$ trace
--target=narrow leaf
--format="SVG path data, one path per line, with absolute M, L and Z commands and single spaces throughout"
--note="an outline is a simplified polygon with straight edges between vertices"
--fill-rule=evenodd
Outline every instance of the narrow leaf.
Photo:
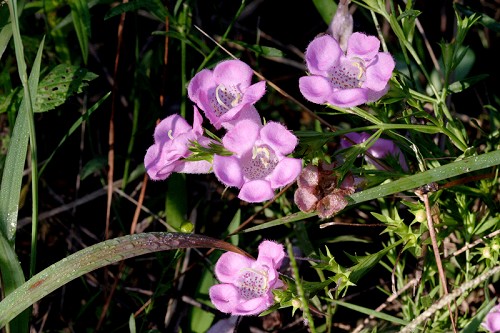
M 25 309 L 58 288 L 79 277 L 98 268 L 129 258 L 145 254 L 162 251 L 186 248 L 214 248 L 249 256 L 246 252 L 226 242 L 216 239 L 201 235 L 178 233 L 153 232 L 124 236 L 99 243 L 77 252 L 50 266 L 36 275 L 5 298 L 0 304 L 0 328 L 4 327 L 6 324 Z
M 88 47 L 88 43 L 90 36 L 90 25 L 91 27 L 89 9 L 87 1 L 83 0 L 70 0 L 69 3 L 71 10 L 71 14 L 73 21 L 74 27 L 77 35 L 81 50 L 84 63 L 87 64 L 88 54 L 89 49 Z
M 408 325 L 408 322 L 399 318 L 377 311 L 356 305 L 340 301 L 328 299 L 328 301 L 329 301 L 337 305 L 345 307 L 350 309 L 364 314 L 373 316 L 373 317 L 377 318 L 391 322 L 402 325 Z

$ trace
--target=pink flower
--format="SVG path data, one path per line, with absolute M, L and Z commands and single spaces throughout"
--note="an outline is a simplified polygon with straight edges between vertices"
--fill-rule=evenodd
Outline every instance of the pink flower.
M 366 151 L 369 153 L 375 158 L 380 159 L 385 159 L 389 154 L 399 159 L 399 163 L 404 171 L 408 171 L 408 166 L 405 159 L 403 154 L 398 146 L 392 141 L 387 139 L 380 138 Z M 345 135 L 348 138 L 353 141 L 357 144 L 364 142 L 370 138 L 370 134 L 364 132 L 360 133 L 353 132 Z M 378 170 L 383 170 L 382 166 L 371 158 L 367 156 L 365 156 L 366 161 L 374 165 Z M 342 139 L 340 144 L 343 149 L 350 147 L 352 143 L 346 139 Z
M 351 107 L 378 100 L 389 90 L 388 82 L 391 77 L 395 64 L 391 55 L 383 52 L 378 52 L 380 45 L 379 40 L 373 36 L 368 36 L 361 33 L 353 33 L 348 40 L 346 55 L 342 50 L 337 41 L 331 35 L 324 35 L 313 40 L 309 45 L 306 51 L 306 61 L 310 76 L 301 77 L 299 81 L 299 88 L 304 97 L 313 103 L 322 104 L 327 103 L 342 107 Z
M 497 305 L 490 310 L 485 319 L 481 325 L 491 333 L 500 332 L 500 305 Z
M 259 246 L 259 252 L 257 260 L 251 259 L 239 254 L 231 252 L 227 252 L 222 255 L 216 264 L 215 269 L 216 278 L 222 283 L 211 287 L 209 291 L 210 298 L 215 307 L 222 312 L 234 315 L 255 315 L 260 313 L 270 307 L 274 302 L 272 290 L 283 286 L 282 282 L 279 278 L 278 271 L 285 255 L 283 246 L 271 241 L 263 241 Z
M 250 119 L 260 124 L 261 121 L 257 111 L 251 106 L 263 96 L 265 92 L 265 82 L 261 81 L 255 84 L 251 85 L 251 81 L 253 74 L 252 69 L 246 64 L 239 60 L 230 60 L 219 63 L 213 70 L 205 69 L 196 74 L 190 82 L 188 86 L 188 94 L 190 99 L 197 104 L 198 107 L 204 111 L 205 115 L 217 130 L 222 127 L 229 129 L 233 127 L 235 123 L 244 119 Z
M 235 125 L 223 138 L 223 144 L 226 149 L 234 154 L 230 156 L 223 156 L 215 155 L 213 161 L 213 169 L 216 176 L 225 186 L 233 186 L 241 189 L 238 196 L 242 200 L 249 202 L 261 202 L 271 199 L 274 195 L 274 190 L 284 186 L 294 181 L 301 171 L 301 160 L 287 157 L 294 149 L 298 142 L 297 138 L 281 124 L 274 122 L 269 122 L 263 127 L 249 120 L 243 120 Z
M 203 132 L 201 124 L 203 119 L 195 106 L 194 113 L 193 128 L 188 124 L 184 118 L 177 114 L 169 116 L 163 120 L 155 127 L 154 138 L 155 143 L 147 150 L 144 161 L 146 170 L 151 179 L 156 180 L 166 179 L 172 172 L 187 173 L 208 173 L 211 168 L 211 163 L 207 161 L 184 161 L 183 159 L 191 155 L 189 148 L 192 143 L 196 141 L 203 146 L 208 146 L 211 140 L 202 136 Z
M 309 165 L 303 169 L 297 181 L 298 187 L 294 195 L 294 200 L 299 209 L 304 212 L 311 212 L 316 210 L 320 218 L 327 218 L 335 214 L 347 206 L 348 202 L 345 197 L 354 193 L 355 189 L 353 185 L 355 180 L 351 174 L 346 175 L 342 183 L 338 185 L 339 175 L 333 170 L 336 165 L 332 164 L 321 163 L 319 166 Z

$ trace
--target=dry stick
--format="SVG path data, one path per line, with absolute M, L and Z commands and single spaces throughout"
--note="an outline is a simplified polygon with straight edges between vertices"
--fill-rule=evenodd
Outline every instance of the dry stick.
M 461 296 L 468 290 L 474 288 L 481 283 L 485 281 L 492 276 L 500 272 L 500 264 L 491 269 L 487 270 L 476 278 L 465 283 L 451 293 L 441 298 L 438 302 L 434 304 L 416 318 L 408 325 L 401 330 L 400 333 L 411 333 L 416 332 L 416 328 L 422 323 L 429 318 L 436 312 L 443 308 L 445 306 L 450 304 L 450 302 Z
M 130 230 L 130 234 L 134 234 L 136 229 L 138 220 L 142 205 L 144 200 L 146 188 L 148 180 L 148 174 L 146 173 L 145 172 L 142 184 L 141 191 L 139 195 L 139 198 L 134 215 L 131 226 Z
M 116 105 L 116 97 L 118 90 L 117 77 L 120 57 L 120 53 L 122 42 L 123 30 L 126 13 L 121 13 L 120 20 L 118 27 L 117 38 L 117 46 L 115 58 L 112 91 L 112 101 L 109 125 L 109 136 L 108 143 L 109 147 L 108 154 L 108 167 L 109 167 L 107 180 L 109 185 L 113 184 L 114 170 L 114 137 L 115 133 L 114 124 L 114 117 Z M 105 239 L 109 239 L 109 231 L 111 214 L 112 190 L 112 186 L 108 186 L 107 197 L 106 222 L 105 231 Z M 128 0 L 123 0 L 122 4 L 128 3 Z
M 471 243 L 466 244 L 465 246 L 451 254 L 446 257 L 447 258 L 456 256 L 474 247 L 479 244 L 484 243 L 484 239 L 485 238 L 492 238 L 500 234 L 500 229 L 499 229 L 487 235 L 482 238 L 480 238 L 475 241 Z
M 428 197 L 428 193 L 423 193 L 422 196 L 425 206 L 427 218 L 427 223 L 428 227 L 434 254 L 441 282 L 442 287 L 445 295 L 449 294 L 448 292 L 447 283 L 442 263 L 439 252 L 439 246 L 438 248 L 436 233 L 434 228 L 432 215 Z M 456 327 L 451 308 L 450 304 L 448 302 L 448 308 L 453 329 L 454 332 L 456 332 Z

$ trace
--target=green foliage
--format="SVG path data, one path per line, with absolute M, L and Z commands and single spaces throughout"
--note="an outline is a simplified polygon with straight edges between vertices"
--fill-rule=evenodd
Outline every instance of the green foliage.
M 242 318 L 241 327 L 254 326 L 259 330 L 334 332 L 337 326 L 349 331 L 374 332 L 412 331 L 449 332 L 451 324 L 447 303 L 455 313 L 457 332 L 481 332 L 481 322 L 497 301 L 488 285 L 499 281 L 500 228 L 498 167 L 500 163 L 500 102 L 496 48 L 500 28 L 493 9 L 482 3 L 437 5 L 449 24 L 441 27 L 430 18 L 428 5 L 411 1 L 355 0 L 355 30 L 379 35 L 382 50 L 390 53 L 397 63 L 388 92 L 381 100 L 352 108 L 306 104 L 297 89 L 297 80 L 304 75 L 304 47 L 317 35 L 325 32 L 337 8 L 337 0 L 312 0 L 285 9 L 283 2 L 161 0 L 133 0 L 118 4 L 110 1 L 52 0 L 48 1 L 9 1 L 0 3 L 0 157 L 0 266 L 1 278 L 0 325 L 8 325 L 10 332 L 27 333 L 29 323 L 34 330 L 59 331 L 63 330 L 152 332 L 157 331 L 205 332 L 224 316 L 211 305 L 208 292 L 217 279 L 212 269 L 220 253 L 210 254 L 196 250 L 130 259 L 116 266 L 110 263 L 160 250 L 205 246 L 237 251 L 236 245 L 256 256 L 257 246 L 264 238 L 287 244 L 288 255 L 279 275 L 286 287 L 274 290 L 275 304 L 257 318 Z M 293 204 L 296 185 L 286 188 L 275 200 L 257 205 L 240 202 L 234 189 L 218 183 L 213 175 L 173 175 L 165 182 L 148 182 L 143 161 L 157 121 L 177 112 L 189 121 L 192 114 L 186 86 L 198 71 L 230 58 L 240 58 L 268 80 L 266 97 L 254 105 L 266 121 L 280 121 L 298 136 L 301 144 L 292 155 L 303 159 L 303 165 L 336 162 L 335 173 L 353 182 L 356 192 L 346 198 L 348 205 L 333 217 L 321 221 L 315 211 L 302 212 Z M 215 141 L 207 147 L 191 141 L 188 161 L 213 160 L 214 154 L 231 156 L 221 143 L 225 130 L 216 130 L 205 121 L 204 135 Z M 394 141 L 409 166 L 403 169 L 397 156 L 368 156 L 379 138 Z M 347 133 L 369 133 L 371 138 L 341 151 L 340 143 Z M 431 244 L 436 241 L 449 291 L 446 297 Z M 150 233 L 114 238 L 132 232 L 166 230 L 179 232 L 159 240 Z M 12 319 L 35 302 L 39 302 L 30 322 L 26 313 Z M 428 216 L 432 218 L 437 239 L 429 237 Z M 29 260 L 31 273 L 41 272 L 24 284 Z M 319 13 L 322 20 L 311 23 L 308 18 Z M 280 322 L 273 322 L 274 311 L 280 311 Z M 297 16 L 280 15 L 296 9 Z M 88 272 L 106 265 L 106 271 Z M 165 312 L 171 317 L 165 328 Z M 108 231 L 113 239 L 103 242 Z

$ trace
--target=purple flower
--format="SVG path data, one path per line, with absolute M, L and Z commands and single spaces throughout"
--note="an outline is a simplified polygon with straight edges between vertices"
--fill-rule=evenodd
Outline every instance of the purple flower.
M 196 107 L 194 107 L 194 113 L 193 128 L 188 124 L 184 118 L 177 114 L 169 116 L 163 120 L 155 127 L 154 138 L 155 143 L 147 150 L 144 161 L 146 170 L 151 179 L 156 180 L 166 179 L 172 172 L 189 173 L 208 173 L 211 168 L 211 163 L 207 161 L 184 161 L 183 159 L 191 155 L 189 148 L 192 143 L 196 141 L 201 145 L 207 147 L 211 140 L 203 136 L 202 122 L 202 118 Z
M 500 332 L 500 304 L 491 309 L 487 315 L 486 315 L 485 319 L 481 325 L 491 333 Z
M 373 36 L 368 36 L 361 33 L 353 33 L 348 40 L 346 55 L 342 50 L 337 41 L 331 35 L 324 35 L 313 40 L 309 45 L 306 51 L 306 61 L 310 76 L 301 77 L 299 81 L 299 88 L 304 97 L 313 103 L 322 104 L 327 103 L 342 107 L 351 107 L 378 100 L 389 90 L 388 82 L 391 77 L 395 64 L 391 55 L 384 52 L 378 52 L 380 45 L 379 40 Z
M 403 154 L 398 146 L 392 141 L 387 139 L 379 138 L 375 142 L 367 151 L 373 157 L 379 159 L 385 159 L 389 154 L 399 159 L 402 170 L 408 171 L 408 166 L 405 159 Z M 364 132 L 360 133 L 353 132 L 345 135 L 348 138 L 357 144 L 364 142 L 370 138 L 370 134 Z M 371 158 L 371 157 L 365 156 L 366 161 L 374 165 L 378 170 L 384 170 L 384 168 L 376 161 Z M 343 149 L 350 147 L 352 143 L 346 139 L 342 139 L 340 144 Z
M 261 202 L 271 199 L 274 195 L 274 190 L 295 181 L 301 170 L 301 160 L 287 157 L 294 149 L 298 142 L 297 138 L 281 124 L 274 122 L 269 122 L 264 127 L 248 120 L 243 120 L 235 125 L 223 138 L 223 144 L 226 149 L 234 154 L 230 156 L 215 155 L 213 161 L 213 169 L 217 178 L 227 186 L 233 186 L 241 189 L 238 196 L 242 200 L 249 202 Z
M 252 69 L 246 64 L 239 60 L 230 60 L 219 63 L 213 70 L 205 69 L 196 74 L 190 82 L 188 86 L 188 94 L 190 99 L 197 104 L 198 107 L 204 111 L 205 115 L 217 130 L 223 127 L 230 130 L 238 121 L 245 119 L 250 119 L 260 124 L 261 122 L 259 115 L 256 109 L 251 106 L 263 96 L 265 92 L 265 81 L 261 81 L 255 84 L 251 85 L 251 81 L 253 74 Z
M 272 290 L 283 286 L 282 282 L 279 278 L 278 271 L 285 255 L 283 246 L 271 241 L 263 241 L 259 246 L 259 252 L 257 260 L 251 259 L 239 254 L 231 252 L 227 252 L 222 255 L 216 264 L 215 269 L 216 278 L 222 283 L 211 287 L 209 291 L 210 298 L 215 307 L 222 312 L 234 315 L 255 315 L 260 313 L 270 307 L 274 302 Z
M 319 166 L 309 165 L 303 169 L 297 181 L 298 187 L 294 195 L 294 200 L 299 209 L 304 212 L 311 212 L 316 210 L 320 218 L 327 218 L 335 214 L 347 206 L 348 202 L 345 197 L 354 193 L 355 189 L 353 185 L 354 179 L 351 174 L 346 175 L 342 183 L 338 185 L 339 175 L 333 169 L 335 165 L 331 164 L 321 163 Z

